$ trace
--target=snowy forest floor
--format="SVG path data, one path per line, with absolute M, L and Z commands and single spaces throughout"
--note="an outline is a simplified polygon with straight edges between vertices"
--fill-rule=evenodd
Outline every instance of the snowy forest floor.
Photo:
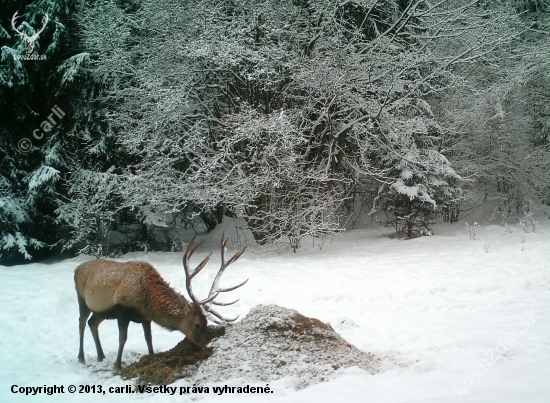
M 482 223 L 475 240 L 471 240 L 463 222 L 435 225 L 435 235 L 406 241 L 388 239 L 392 230 L 373 226 L 368 229 L 349 231 L 319 247 L 310 245 L 296 253 L 265 256 L 248 252 L 227 270 L 221 283 L 228 286 L 249 278 L 249 282 L 230 296 L 241 299 L 236 305 L 220 308 L 226 316 L 245 315 L 257 304 L 278 304 L 330 324 L 345 339 L 359 349 L 396 364 L 375 375 L 357 367 L 341 369 L 335 378 L 300 389 L 291 375 L 269 382 L 270 394 L 214 394 L 212 386 L 267 386 L 236 373 L 232 379 L 200 385 L 210 387 L 209 393 L 171 396 L 165 393 L 127 394 L 109 393 L 108 388 L 134 384 L 111 373 L 118 345 L 117 321 L 105 321 L 99 329 L 107 360 L 97 364 L 93 341 L 88 328 L 85 335 L 86 366 L 78 363 L 78 309 L 73 279 L 73 269 L 88 258 L 70 259 L 53 263 L 37 263 L 11 267 L 0 266 L 0 402 L 121 402 L 149 399 L 156 402 L 189 401 L 336 402 L 496 402 L 541 403 L 550 401 L 550 221 L 539 217 L 541 223 L 535 233 L 526 233 L 518 226 L 510 226 L 511 232 L 498 224 Z M 180 253 L 130 253 L 119 260 L 143 260 L 153 264 L 171 285 L 183 292 L 185 283 Z M 123 358 L 123 366 L 138 360 L 147 350 L 140 324 L 131 324 Z M 153 324 L 153 344 L 156 352 L 169 350 L 182 340 L 182 333 L 167 331 Z M 219 263 L 219 255 L 215 252 L 209 264 L 194 281 L 195 294 L 206 295 Z M 11 393 L 12 384 L 20 387 L 64 385 L 65 394 L 28 396 Z M 67 393 L 68 385 L 101 385 L 105 395 Z M 209 251 L 203 247 L 193 259 L 198 263 Z M 189 386 L 185 380 L 178 380 L 173 386 Z

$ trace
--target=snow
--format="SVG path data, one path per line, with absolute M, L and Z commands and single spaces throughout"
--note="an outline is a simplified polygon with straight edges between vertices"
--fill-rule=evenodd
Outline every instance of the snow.
M 35 171 L 30 175 L 29 184 L 28 183 L 29 190 L 33 190 L 46 183 L 53 179 L 53 182 L 56 182 L 59 178 L 59 171 L 54 168 L 47 166 L 43 165 Z
M 397 363 L 386 371 L 372 375 L 357 367 L 344 369 L 336 378 L 297 390 L 292 375 L 268 382 L 273 393 L 253 395 L 226 394 L 219 396 L 212 392 L 212 386 L 266 386 L 267 382 L 260 383 L 237 374 L 233 379 L 201 385 L 210 387 L 210 393 L 173 396 L 164 393 L 148 394 L 70 394 L 66 392 L 68 385 L 101 385 L 103 389 L 133 384 L 111 373 L 117 350 L 118 332 L 116 321 L 105 321 L 99 329 L 107 360 L 97 364 L 93 341 L 88 328 L 85 335 L 86 366 L 78 363 L 78 310 L 73 280 L 73 270 L 84 258 L 0 268 L 0 401 L 119 402 L 151 400 L 158 402 L 190 401 L 217 402 L 263 401 L 272 402 L 452 402 L 547 403 L 550 398 L 550 221 L 541 219 L 536 233 L 524 233 L 519 225 L 506 228 L 480 220 L 476 240 L 472 240 L 464 223 L 435 225 L 434 236 L 405 241 L 388 239 L 391 229 L 375 227 L 347 232 L 319 248 L 306 245 L 296 253 L 266 256 L 248 251 L 226 271 L 221 286 L 230 286 L 250 277 L 246 285 L 228 295 L 226 299 L 241 298 L 237 304 L 220 308 L 225 316 L 245 315 L 257 304 L 277 304 L 329 323 L 347 341 L 363 351 Z M 184 275 L 181 265 L 181 252 L 171 253 L 132 253 L 119 260 L 144 260 L 154 265 L 175 288 L 184 290 Z M 147 350 L 140 324 L 131 324 L 123 358 L 123 366 L 140 358 Z M 182 334 L 153 326 L 153 344 L 156 352 L 168 350 L 182 340 Z M 215 252 L 210 263 L 195 279 L 194 292 L 206 296 L 219 264 L 219 256 Z M 28 396 L 10 393 L 11 385 L 26 386 L 65 385 L 65 394 Z M 198 250 L 192 259 L 198 263 L 209 251 L 206 247 Z M 181 386 L 186 381 L 182 380 L 170 386 Z

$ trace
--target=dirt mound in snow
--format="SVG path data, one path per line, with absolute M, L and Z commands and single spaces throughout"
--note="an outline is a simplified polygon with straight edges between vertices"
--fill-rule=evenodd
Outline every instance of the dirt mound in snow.
M 296 382 L 295 387 L 299 388 L 326 380 L 336 375 L 341 368 L 357 366 L 373 374 L 380 370 L 380 359 L 359 350 L 347 342 L 328 325 L 316 319 L 303 316 L 296 311 L 273 305 L 259 305 L 252 309 L 248 315 L 235 325 L 227 326 L 223 335 L 223 328 L 213 328 L 211 337 L 215 337 L 206 349 L 200 350 L 185 339 L 172 350 L 151 357 L 147 356 L 123 370 L 123 375 L 127 378 L 139 377 L 139 383 L 169 383 L 184 377 L 188 382 L 202 385 L 240 377 L 257 381 L 268 382 L 290 375 Z

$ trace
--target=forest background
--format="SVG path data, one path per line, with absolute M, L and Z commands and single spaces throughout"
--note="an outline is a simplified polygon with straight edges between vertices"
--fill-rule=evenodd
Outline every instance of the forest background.
M 209 232 L 229 216 L 264 249 L 299 248 L 307 237 L 325 239 L 343 230 L 358 227 L 370 219 L 395 227 L 397 236 L 408 238 L 429 233 L 433 220 L 456 222 L 466 210 L 483 208 L 503 223 L 519 221 L 525 226 L 535 225 L 533 214 L 537 205 L 550 203 L 550 0 L 317 0 L 200 0 L 189 2 L 170 0 L 114 0 L 98 1 L 36 0 L 27 4 L 12 0 L 0 0 L 0 263 L 16 263 L 61 252 L 109 257 L 135 250 L 177 250 L 188 232 Z

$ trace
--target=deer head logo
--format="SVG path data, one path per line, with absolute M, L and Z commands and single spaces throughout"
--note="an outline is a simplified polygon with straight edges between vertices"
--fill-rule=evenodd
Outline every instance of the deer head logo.
M 35 42 L 38 38 L 45 28 L 49 20 L 47 13 L 43 19 L 43 27 L 37 31 L 25 22 L 24 24 L 28 27 L 27 30 L 35 33 L 30 36 L 25 32 L 18 29 L 16 25 L 16 20 L 18 17 L 18 11 L 13 15 L 11 22 L 13 29 L 22 37 L 26 44 L 27 48 L 27 56 L 33 53 Z

